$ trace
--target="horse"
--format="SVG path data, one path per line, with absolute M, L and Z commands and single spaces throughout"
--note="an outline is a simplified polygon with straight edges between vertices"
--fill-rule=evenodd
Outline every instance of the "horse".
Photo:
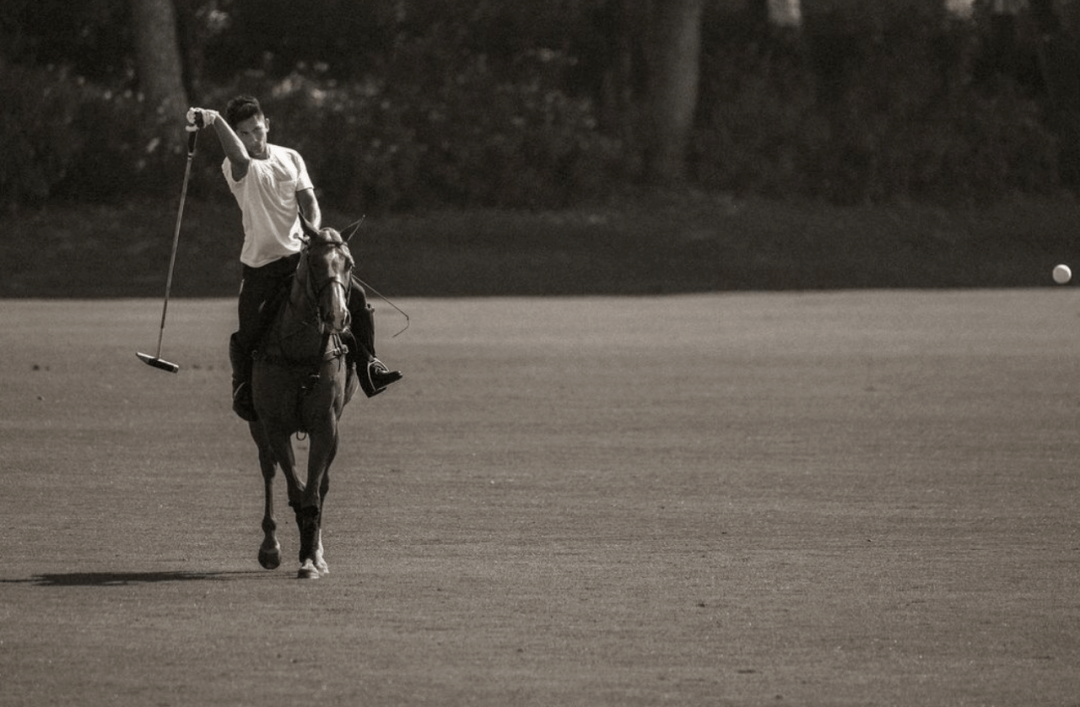
M 287 297 L 261 337 L 254 356 L 252 372 L 252 397 L 258 420 L 248 424 L 256 445 L 265 486 L 265 507 L 262 522 L 264 537 L 257 556 L 262 567 L 275 570 L 281 563 L 281 548 L 276 536 L 272 483 L 278 466 L 285 476 L 289 505 L 294 511 L 300 534 L 298 579 L 316 579 L 328 573 L 321 540 L 322 511 L 329 486 L 329 468 L 338 450 L 338 422 L 345 406 L 357 388 L 355 377 L 348 374 L 342 334 L 349 324 L 348 301 L 354 262 L 347 244 L 358 228 L 359 222 L 346 229 L 346 236 L 332 228 L 316 229 L 301 214 L 300 218 L 305 242 Z M 296 433 L 309 436 L 307 479 L 303 482 L 298 478 L 291 437 Z

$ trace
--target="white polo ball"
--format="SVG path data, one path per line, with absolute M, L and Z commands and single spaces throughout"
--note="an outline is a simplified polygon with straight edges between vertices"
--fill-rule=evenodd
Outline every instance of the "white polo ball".
M 1067 265 L 1059 264 L 1054 267 L 1053 272 L 1053 278 L 1056 283 L 1061 284 L 1065 284 L 1069 282 L 1072 275 L 1071 270 Z

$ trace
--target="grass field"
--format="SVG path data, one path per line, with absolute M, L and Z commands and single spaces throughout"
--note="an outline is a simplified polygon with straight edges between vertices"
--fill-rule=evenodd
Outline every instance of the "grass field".
M 6 484 L 0 502 L 0 703 L 8 705 L 861 705 L 1080 705 L 1080 475 L 1077 470 L 1080 393 L 1080 295 L 1066 289 L 681 295 L 665 297 L 404 299 L 413 324 L 404 335 L 380 340 L 380 356 L 407 376 L 383 397 L 356 400 L 345 412 L 342 449 L 332 470 L 324 536 L 331 575 L 314 583 L 295 580 L 296 525 L 280 515 L 286 565 L 272 573 L 257 568 L 262 496 L 254 445 L 228 407 L 226 340 L 235 316 L 232 299 L 171 302 L 162 356 L 183 366 L 175 377 L 140 364 L 134 352 L 155 352 L 161 300 L 0 300 L 0 443 Z M 400 319 L 380 308 L 380 333 L 396 332 Z
M 352 247 L 361 276 L 391 297 L 500 296 L 599 296 L 677 294 L 728 291 L 796 291 L 836 289 L 1054 287 L 1049 274 L 1056 263 L 1076 263 L 1076 224 L 1080 222 L 1080 200 L 1008 200 L 991 204 L 944 207 L 922 204 L 872 205 L 850 207 L 700 194 L 660 195 L 647 193 L 614 203 L 554 212 L 490 211 L 439 212 L 367 218 Z M 0 216 L 0 298 L 129 298 L 162 296 L 176 219 L 176 200 L 149 200 L 119 205 L 57 205 Z M 173 295 L 180 297 L 232 297 L 239 282 L 240 215 L 234 203 L 222 200 L 188 199 L 179 241 Z M 336 213 L 326 205 L 325 224 L 342 228 L 361 215 Z

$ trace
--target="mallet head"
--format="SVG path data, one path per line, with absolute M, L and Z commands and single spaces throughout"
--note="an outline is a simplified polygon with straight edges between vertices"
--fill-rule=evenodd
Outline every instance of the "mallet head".
M 142 353 L 137 353 L 137 357 L 145 363 L 153 367 L 176 374 L 180 368 L 178 364 L 172 363 L 164 360 L 157 357 Z

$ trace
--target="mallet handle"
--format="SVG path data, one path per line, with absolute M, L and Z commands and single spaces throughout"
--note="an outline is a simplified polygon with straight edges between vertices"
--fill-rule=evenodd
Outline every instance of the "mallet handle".
M 163 334 L 171 288 L 181 226 L 192 163 L 195 152 L 198 133 L 197 131 L 190 131 L 188 139 L 188 152 L 182 189 L 177 216 L 168 271 L 164 301 L 158 340 L 156 358 L 160 358 L 162 345 Z

